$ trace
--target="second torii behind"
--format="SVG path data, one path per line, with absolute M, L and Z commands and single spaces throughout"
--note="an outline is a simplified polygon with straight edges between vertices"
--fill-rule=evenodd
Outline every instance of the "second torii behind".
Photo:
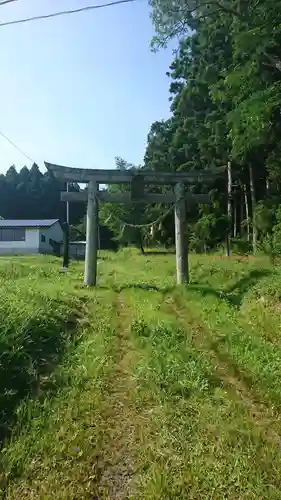
M 61 192 L 61 200 L 71 202 L 87 202 L 86 233 L 86 249 L 84 279 L 84 285 L 89 286 L 96 286 L 97 276 L 98 220 L 98 201 L 114 203 L 171 203 L 175 204 L 175 232 L 177 275 L 177 283 L 181 284 L 189 281 L 188 256 L 188 238 L 186 232 L 186 203 L 192 203 L 205 204 L 210 203 L 210 196 L 206 194 L 195 194 L 185 191 L 185 185 L 209 181 L 222 173 L 222 168 L 215 171 L 171 172 L 156 172 L 144 170 L 139 171 L 129 170 L 101 170 L 74 168 L 61 166 L 45 162 L 46 168 L 59 180 L 70 182 L 87 183 L 87 190 L 79 192 Z M 131 192 L 112 194 L 105 191 L 99 191 L 99 184 L 131 184 Z M 150 193 L 144 190 L 146 184 L 157 185 L 173 185 L 175 189 L 164 194 Z

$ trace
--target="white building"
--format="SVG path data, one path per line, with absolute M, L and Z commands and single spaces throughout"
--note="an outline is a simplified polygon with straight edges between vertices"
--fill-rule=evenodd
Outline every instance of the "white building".
M 0 255 L 12 255 L 35 254 L 54 254 L 59 252 L 60 246 L 63 239 L 63 231 L 58 219 L 28 220 L 16 220 L 0 219 Z

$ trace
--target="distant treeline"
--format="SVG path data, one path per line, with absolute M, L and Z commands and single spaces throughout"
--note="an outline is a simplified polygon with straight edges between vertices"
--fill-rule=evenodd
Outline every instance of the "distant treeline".
M 49 172 L 42 173 L 37 165 L 33 164 L 29 170 L 25 165 L 18 173 L 14 165 L 10 167 L 5 174 L 0 174 L 0 216 L 5 219 L 46 219 L 57 218 L 63 223 L 66 219 L 66 204 L 60 201 L 60 192 L 66 190 L 66 183 L 59 181 Z M 72 239 L 85 239 L 85 226 L 84 219 L 86 206 L 85 203 L 74 203 L 70 205 L 70 234 Z M 107 228 L 101 225 L 100 230 L 100 239 L 102 248 L 115 248 L 116 244 L 112 239 L 112 232 Z M 79 184 L 73 183 L 68 187 L 72 191 L 80 191 Z

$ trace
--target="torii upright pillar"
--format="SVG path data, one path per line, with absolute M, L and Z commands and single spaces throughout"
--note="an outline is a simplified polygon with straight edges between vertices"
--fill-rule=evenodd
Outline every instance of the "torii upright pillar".
M 176 202 L 175 207 L 175 233 L 176 255 L 177 283 L 178 284 L 188 283 L 189 281 L 188 251 L 188 236 L 186 230 L 186 208 L 185 191 L 185 187 L 183 183 L 178 183 L 175 187 Z
M 88 199 L 87 204 L 86 227 L 86 252 L 85 259 L 84 282 L 85 286 L 95 286 L 97 279 L 97 260 L 98 238 L 98 201 L 97 197 L 98 189 L 98 184 L 93 181 L 89 181 L 88 186 Z

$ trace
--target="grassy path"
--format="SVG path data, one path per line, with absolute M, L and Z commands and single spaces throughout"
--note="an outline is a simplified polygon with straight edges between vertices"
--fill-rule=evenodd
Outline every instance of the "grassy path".
M 0 489 L 3 499 L 113 499 L 117 500 L 230 499 L 281 499 L 280 485 L 281 469 L 281 368 L 280 313 L 278 289 L 281 284 L 281 268 L 277 267 L 271 277 L 269 264 L 263 261 L 231 262 L 203 258 L 193 261 L 193 283 L 187 288 L 173 288 L 173 260 L 166 256 L 148 256 L 144 258 L 126 253 L 117 257 L 106 255 L 100 266 L 101 287 L 94 291 L 84 291 L 79 285 L 79 264 L 69 278 L 69 284 L 76 301 L 82 298 L 89 314 L 77 326 L 78 341 L 69 350 L 52 375 L 54 390 L 43 392 L 39 399 L 23 401 L 18 410 L 18 429 L 2 451 Z M 56 294 L 65 286 L 59 277 Z
M 134 474 L 135 466 L 134 445 L 135 437 L 135 425 L 137 414 L 131 399 L 131 394 L 134 389 L 132 379 L 130 375 L 131 366 L 134 354 L 129 343 L 129 330 L 131 322 L 131 312 L 120 296 L 117 294 L 115 306 L 116 318 L 115 342 L 113 363 L 113 367 L 107 385 L 107 409 L 105 414 L 103 415 L 108 433 L 104 449 L 102 451 L 103 456 L 102 460 L 104 464 L 99 483 L 98 489 L 99 493 L 98 498 L 112 498 L 119 499 L 126 498 L 129 490 L 129 483 L 131 478 Z
M 266 405 L 261 395 L 257 392 L 255 387 L 251 385 L 249 376 L 245 374 L 241 373 L 228 354 L 219 350 L 218 343 L 217 333 L 209 328 L 206 321 L 200 316 L 193 315 L 177 297 L 177 300 L 172 300 L 169 305 L 181 324 L 185 328 L 191 328 L 194 334 L 192 340 L 198 349 L 204 349 L 206 355 L 210 360 L 212 364 L 212 370 L 214 374 L 221 382 L 222 387 L 226 390 L 229 398 L 247 412 L 247 416 L 254 426 L 260 428 L 266 441 L 274 442 L 277 446 L 281 446 L 281 421 L 280 414 L 270 405 Z

